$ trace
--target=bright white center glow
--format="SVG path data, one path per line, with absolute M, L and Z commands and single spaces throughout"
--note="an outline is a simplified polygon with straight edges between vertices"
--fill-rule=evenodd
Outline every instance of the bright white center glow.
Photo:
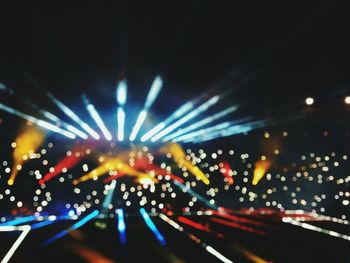
M 306 105 L 310 105 L 314 104 L 314 99 L 311 97 L 309 97 L 305 99 L 305 101 Z

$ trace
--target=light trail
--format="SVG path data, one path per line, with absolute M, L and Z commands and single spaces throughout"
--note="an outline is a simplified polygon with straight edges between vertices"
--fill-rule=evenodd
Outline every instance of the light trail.
M 147 97 L 143 108 L 139 114 L 139 115 L 130 135 L 129 139 L 130 141 L 134 141 L 141 127 L 147 116 L 148 112 L 148 111 L 153 104 L 157 97 L 163 85 L 163 81 L 161 77 L 157 76 L 154 80 L 151 87 Z
M 193 143 L 197 143 L 204 142 L 216 139 L 218 138 L 231 136 L 248 132 L 254 129 L 252 127 L 247 124 L 248 125 L 236 125 L 232 127 L 229 127 L 225 129 L 221 129 L 205 134 L 205 133 L 195 139 L 190 139 L 182 140 L 182 142 L 186 143 L 190 142 Z
M 125 117 L 125 113 L 124 108 L 123 108 L 126 103 L 127 97 L 127 82 L 125 79 L 118 82 L 116 93 L 117 97 L 117 101 L 119 106 L 117 110 L 117 120 L 118 124 L 117 131 L 117 137 L 118 141 L 123 141 L 124 139 L 124 135 Z
M 82 95 L 83 100 L 86 106 L 86 108 L 90 115 L 94 120 L 97 125 L 100 129 L 106 140 L 110 141 L 111 139 L 112 141 L 112 136 L 108 129 L 107 128 L 99 114 L 94 106 L 89 100 L 86 95 Z
M 193 165 L 190 161 L 186 159 L 186 155 L 185 153 L 179 144 L 173 143 L 168 143 L 166 146 L 161 148 L 161 151 L 166 154 L 170 153 L 172 156 L 174 160 L 179 166 L 179 168 L 184 167 L 192 173 L 197 179 L 197 180 L 201 180 L 204 184 L 208 185 L 210 182 L 209 180 L 203 172 L 198 166 Z
M 53 114 L 45 110 L 41 109 L 39 109 L 40 113 L 48 119 L 52 121 L 60 124 L 69 131 L 75 134 L 81 138 L 85 140 L 88 138 L 88 135 L 82 131 L 78 129 L 72 125 L 66 122 L 61 120 L 60 118 Z
M 50 244 L 56 240 L 63 237 L 63 236 L 67 235 L 70 231 L 75 230 L 79 228 L 94 218 L 99 215 L 99 211 L 98 210 L 94 210 L 94 211 L 83 218 L 74 224 L 70 227 L 60 232 L 46 241 L 47 242 L 44 242 L 43 246 L 49 245 Z
M 39 119 L 30 115 L 23 113 L 5 105 L 1 103 L 0 104 L 0 109 L 1 109 L 9 113 L 31 122 L 37 125 L 46 129 L 54 132 L 69 138 L 74 140 L 77 136 L 73 133 L 62 129 L 48 122 Z
M 173 139 L 173 142 L 190 141 L 194 138 L 198 138 L 198 136 L 202 136 L 208 134 L 212 132 L 221 131 L 221 130 L 229 128 L 231 126 L 232 122 L 225 122 L 213 126 L 186 134 Z
M 117 226 L 119 234 L 121 244 L 126 244 L 126 226 L 124 218 L 124 214 L 123 209 L 117 209 L 116 212 L 118 220 L 118 224 Z
M 33 215 L 30 216 L 22 217 L 11 220 L 0 224 L 1 228 L 3 226 L 15 226 L 20 224 L 27 223 L 33 221 L 37 219 L 37 216 Z
M 30 232 L 31 228 L 29 225 L 25 225 L 21 226 L 0 226 L 0 232 L 6 232 L 19 231 L 23 231 L 11 247 L 10 249 L 2 260 L 1 263 L 8 263 L 11 258 L 20 245 L 28 234 Z
M 162 213 L 160 213 L 159 216 L 161 219 L 170 225 L 174 228 L 178 230 L 179 232 L 183 232 L 185 235 L 196 243 L 201 245 L 208 252 L 220 260 L 225 263 L 232 263 L 234 262 L 227 258 L 218 251 L 212 247 L 203 242 L 201 239 L 194 235 L 188 232 L 181 226 L 177 223 Z
M 297 226 L 302 227 L 302 228 L 317 232 L 329 235 L 334 237 L 343 239 L 347 241 L 350 241 L 350 236 L 336 232 L 335 231 L 329 230 L 319 227 L 314 226 L 310 224 L 302 222 L 300 222 L 289 217 L 285 217 L 281 219 L 284 223 L 288 223 Z
M 184 193 L 188 193 L 192 196 L 196 198 L 203 203 L 209 207 L 213 209 L 218 209 L 218 206 L 214 204 L 210 203 L 210 201 L 204 197 L 200 195 L 195 192 L 190 188 L 187 187 L 181 183 L 177 181 L 174 181 L 174 184 L 180 188 Z
M 172 139 L 182 135 L 199 128 L 211 123 L 211 122 L 215 122 L 214 121 L 224 117 L 233 112 L 237 110 L 237 108 L 236 106 L 232 106 L 211 116 L 203 119 L 178 131 L 167 136 L 162 139 L 162 142 L 164 142 L 172 140 Z
M 124 139 L 124 135 L 125 117 L 125 113 L 122 107 L 118 107 L 117 113 L 118 127 L 117 137 L 118 141 L 123 141 Z
M 78 124 L 88 133 L 95 139 L 98 140 L 100 139 L 100 136 L 85 122 L 76 114 L 69 108 L 55 97 L 55 96 L 50 93 L 47 93 L 48 97 L 62 110 L 65 114 Z
M 13 153 L 13 166 L 10 177 L 8 180 L 8 185 L 13 185 L 14 182 L 19 172 L 22 168 L 25 162 L 31 159 L 36 157 L 35 151 L 41 146 L 44 141 L 45 135 L 41 129 L 39 129 L 35 126 L 29 126 L 21 133 L 16 137 L 15 142 Z
M 166 243 L 165 239 L 154 224 L 153 222 L 144 208 L 140 208 L 140 212 L 145 222 L 150 229 L 154 234 L 162 246 L 166 245 Z
M 109 188 L 109 190 L 102 205 L 102 214 L 107 214 L 109 208 L 108 208 L 111 203 L 113 197 L 114 191 L 115 193 L 116 180 L 114 180 L 110 183 Z
M 148 140 L 155 135 L 169 124 L 175 120 L 182 116 L 194 108 L 194 103 L 192 102 L 188 102 L 184 104 L 178 109 L 173 113 L 166 119 L 158 124 L 153 128 L 146 133 L 141 137 L 141 141 L 144 142 Z
M 196 117 L 200 114 L 204 112 L 219 101 L 220 97 L 218 94 L 207 101 L 191 112 L 175 122 L 164 129 L 160 132 L 154 136 L 152 137 L 151 141 L 154 142 L 162 138 L 166 135 L 170 133 L 172 131 L 181 126 L 190 120 Z

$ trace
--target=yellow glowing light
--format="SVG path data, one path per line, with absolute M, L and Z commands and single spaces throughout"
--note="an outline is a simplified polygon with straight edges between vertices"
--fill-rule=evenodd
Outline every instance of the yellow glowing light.
M 21 133 L 16 139 L 14 144 L 13 159 L 13 166 L 11 175 L 8 181 L 8 185 L 13 185 L 15 180 L 18 173 L 21 169 L 24 163 L 28 158 L 26 157 L 34 154 L 34 153 L 43 142 L 45 137 L 44 132 L 35 126 L 30 126 Z
M 190 161 L 186 160 L 186 155 L 185 153 L 179 144 L 172 143 L 170 143 L 160 150 L 167 153 L 170 153 L 174 160 L 180 167 L 184 167 L 188 170 L 194 175 L 195 175 L 197 179 L 202 181 L 202 182 L 207 185 L 211 182 L 209 180 L 201 170 L 197 166 L 193 165 Z
M 259 161 L 255 163 L 255 167 L 253 177 L 252 183 L 253 185 L 257 185 L 259 181 L 263 178 L 266 172 L 270 167 L 271 166 L 271 162 L 267 160 L 259 160 Z
M 115 159 L 110 159 L 106 161 L 102 164 L 87 174 L 73 181 L 73 184 L 76 185 L 79 183 L 96 178 L 96 179 L 101 176 L 109 172 L 114 171 L 115 171 L 127 174 L 127 175 L 139 178 L 147 178 L 153 182 L 157 184 L 158 180 L 149 175 L 145 173 L 140 172 L 134 169 L 120 159 L 118 158 L 113 158 Z

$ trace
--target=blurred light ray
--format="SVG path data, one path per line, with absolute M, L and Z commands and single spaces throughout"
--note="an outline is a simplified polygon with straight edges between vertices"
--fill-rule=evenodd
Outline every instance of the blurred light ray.
M 52 243 L 58 239 L 61 238 L 69 233 L 70 231 L 75 230 L 79 228 L 91 220 L 99 215 L 99 211 L 97 210 L 95 210 L 89 214 L 81 219 L 70 227 L 62 231 L 50 238 L 42 244 L 44 245 L 42 246 L 46 246 Z
M 143 123 L 147 116 L 148 112 L 146 110 L 142 110 L 138 116 L 137 120 L 133 128 L 129 138 L 130 141 L 134 141 L 137 135 L 137 134 L 141 127 Z
M 49 172 L 44 175 L 42 179 L 39 180 L 39 184 L 43 184 L 51 180 L 55 177 L 60 174 L 65 170 L 69 170 L 81 161 L 85 154 L 85 150 L 87 149 L 86 145 L 81 147 L 75 147 L 71 152 L 71 154 L 66 156 L 55 165 Z
M 127 240 L 126 239 L 126 226 L 124 218 L 124 213 L 123 209 L 117 209 L 116 212 L 118 220 L 118 224 L 117 226 L 119 234 L 120 242 L 122 244 L 126 244 Z
M 284 223 L 287 223 L 313 231 L 321 233 L 338 238 L 345 239 L 343 240 L 350 241 L 350 236 L 343 234 L 330 230 L 325 229 L 320 227 L 315 226 L 308 223 L 300 222 L 291 218 L 284 217 L 282 220 Z
M 167 127 L 151 138 L 151 141 L 154 142 L 162 138 L 166 135 L 173 131 L 192 119 L 196 117 L 200 114 L 204 112 L 219 101 L 220 97 L 221 96 L 217 95 L 202 104 L 197 108 L 193 110 L 189 113 L 183 117 Z
M 136 122 L 133 128 L 129 138 L 130 142 L 135 140 L 140 129 L 147 116 L 149 110 L 153 104 L 162 88 L 163 84 L 163 79 L 159 76 L 157 76 L 154 80 L 151 87 L 147 97 L 143 108 L 139 114 Z
M 19 217 L 9 221 L 2 223 L 0 223 L 1 228 L 3 226 L 14 226 L 30 222 L 36 220 L 37 216 L 33 215 L 30 216 L 20 217 Z
M 199 167 L 192 164 L 190 161 L 186 160 L 186 155 L 185 153 L 179 144 L 172 143 L 168 143 L 168 144 L 160 149 L 160 151 L 162 151 L 165 153 L 170 153 L 172 156 L 174 160 L 179 166 L 180 167 L 184 167 L 192 173 L 196 178 L 204 183 L 204 184 L 209 185 L 210 181 Z
M 194 103 L 192 102 L 188 102 L 184 104 L 178 109 L 174 112 L 166 119 L 158 124 L 153 128 L 146 133 L 141 137 L 141 141 L 144 142 L 148 140 L 154 136 L 172 122 L 185 114 L 194 108 Z
M 160 213 L 159 216 L 160 218 L 171 226 L 176 229 L 180 232 L 184 233 L 185 235 L 196 243 L 200 245 L 204 248 L 211 254 L 220 260 L 225 263 L 232 263 L 234 262 L 227 258 L 215 249 L 212 247 L 203 242 L 201 239 L 185 230 L 184 229 L 183 227 L 162 213 Z
M 137 170 L 133 168 L 120 159 L 118 158 L 114 158 L 109 160 L 108 160 L 103 163 L 99 166 L 85 175 L 77 179 L 73 180 L 73 185 L 76 185 L 82 182 L 96 178 L 97 178 L 111 171 L 116 171 L 124 173 L 137 179 L 147 178 L 153 182 L 158 182 L 158 180 L 149 175 L 145 173 L 140 172 Z
M 125 105 L 127 100 L 127 83 L 126 79 L 122 79 L 124 80 L 119 81 L 117 86 L 116 93 L 117 101 L 118 103 L 121 107 Z
M 100 136 L 85 122 L 76 114 L 68 107 L 59 100 L 53 95 L 51 93 L 47 93 L 48 96 L 56 105 L 58 107 L 69 117 L 78 124 L 89 134 L 95 139 L 98 140 L 100 139 Z
M 117 137 L 118 141 L 122 141 L 124 140 L 124 136 L 125 116 L 125 112 L 123 107 L 125 106 L 127 99 L 127 83 L 126 79 L 119 81 L 117 87 L 116 92 L 117 102 L 119 106 L 118 105 L 117 114 Z
M 62 129 L 50 123 L 29 115 L 16 110 L 1 103 L 0 104 L 0 109 L 1 109 L 9 113 L 31 122 L 37 125 L 46 129 L 54 132 L 69 138 L 71 139 L 75 139 L 76 135 L 71 132 Z
M 255 165 L 253 177 L 252 183 L 253 185 L 257 185 L 262 178 L 263 178 L 267 171 L 270 167 L 271 165 L 271 161 L 267 160 L 260 160 L 256 162 Z
M 169 141 L 175 138 L 194 130 L 204 126 L 219 119 L 224 117 L 233 112 L 237 110 L 238 107 L 236 106 L 232 106 L 211 116 L 205 118 L 182 129 L 163 138 L 162 141 L 163 142 Z
M 52 121 L 60 124 L 69 131 L 75 134 L 81 138 L 85 140 L 88 138 L 88 135 L 75 127 L 72 125 L 68 123 L 63 121 L 55 115 L 45 110 L 41 109 L 40 108 L 40 112 L 48 119 Z
M 86 95 L 82 95 L 83 100 L 85 104 L 86 108 L 90 115 L 93 119 L 101 131 L 104 136 L 106 140 L 110 141 L 112 140 L 112 136 L 102 119 L 97 111 L 95 107 L 89 100 Z
M 6 232 L 11 231 L 9 232 L 16 231 L 23 231 L 13 244 L 10 249 L 6 254 L 2 260 L 1 263 L 5 263 L 9 262 L 11 258 L 20 245 L 31 230 L 31 227 L 29 225 L 25 225 L 21 226 L 0 226 L 0 232 Z
M 106 196 L 104 201 L 103 201 L 101 213 L 106 215 L 109 209 L 109 205 L 111 204 L 114 193 L 115 192 L 116 180 L 114 180 L 110 183 L 108 193 Z
M 15 146 L 13 152 L 13 166 L 12 171 L 10 177 L 8 181 L 8 185 L 13 185 L 18 173 L 22 168 L 23 164 L 29 160 L 34 157 L 35 152 L 43 143 L 45 138 L 45 134 L 39 129 L 35 126 L 28 126 L 24 131 L 19 134 L 15 140 Z
M 145 222 L 150 229 L 154 234 L 161 245 L 164 246 L 166 245 L 166 243 L 165 239 L 153 222 L 148 214 L 144 208 L 140 208 L 140 212 Z
M 123 141 L 124 139 L 124 135 L 125 117 L 125 113 L 122 107 L 118 107 L 117 114 L 118 127 L 117 136 L 118 141 Z
M 219 208 L 216 204 L 212 204 L 209 200 L 193 191 L 192 189 L 187 187 L 183 184 L 177 181 L 174 181 L 174 184 L 180 188 L 184 193 L 187 193 L 196 198 L 200 201 L 206 205 L 210 208 L 217 210 Z

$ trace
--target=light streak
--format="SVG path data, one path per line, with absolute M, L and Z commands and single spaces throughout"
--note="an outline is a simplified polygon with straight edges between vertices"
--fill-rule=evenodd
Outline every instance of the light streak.
M 174 139 L 173 138 L 173 142 L 189 141 L 193 139 L 193 138 L 197 138 L 204 135 L 207 136 L 207 134 L 220 130 L 226 129 L 231 126 L 232 123 L 230 122 L 225 122 L 213 126 L 186 134 L 185 134 Z
M 95 139 L 98 140 L 100 139 L 100 136 L 86 123 L 82 120 L 81 121 L 80 117 L 76 114 L 69 108 L 55 97 L 50 93 L 47 93 L 48 97 L 62 110 L 65 114 L 78 124 Z
M 82 97 L 87 109 L 87 110 L 91 116 L 94 120 L 97 125 L 100 129 L 106 140 L 110 141 L 112 138 L 111 134 L 104 123 L 96 109 L 93 104 L 90 103 L 86 95 L 83 95 Z
M 1 263 L 8 263 L 11 258 L 20 245 L 28 234 L 30 232 L 31 228 L 29 225 L 25 225 L 21 226 L 0 226 L 0 230 L 1 232 L 16 231 L 23 231 L 11 247 L 10 249 L 2 260 Z
M 178 131 L 167 136 L 162 139 L 163 142 L 169 141 L 172 139 L 204 126 L 211 123 L 218 119 L 222 118 L 238 109 L 237 108 L 236 106 L 232 106 L 228 108 L 209 117 L 203 119 Z
M 124 139 L 124 133 L 125 113 L 122 107 L 118 107 L 117 113 L 118 125 L 118 130 L 117 135 L 118 141 L 123 141 Z
M 138 116 L 137 120 L 134 126 L 131 134 L 129 139 L 130 141 L 134 141 L 136 137 L 138 132 L 147 116 L 147 112 L 146 110 L 142 110 Z
M 60 232 L 46 241 L 43 245 L 44 246 L 48 245 L 58 239 L 61 238 L 69 233 L 70 231 L 75 230 L 79 228 L 94 218 L 99 215 L 99 211 L 98 210 L 94 210 L 94 211 L 83 218 L 74 224 L 70 227 Z
M 32 216 L 21 217 L 5 222 L 0 224 L 1 228 L 3 226 L 13 226 L 29 222 L 33 221 L 38 217 L 34 215 L 30 215 Z
M 259 181 L 263 178 L 266 173 L 266 171 L 270 168 L 271 164 L 271 162 L 267 160 L 259 160 L 259 161 L 255 163 L 255 167 L 253 177 L 252 183 L 253 185 L 257 185 Z
M 179 144 L 171 143 L 169 143 L 164 147 L 160 149 L 165 153 L 170 153 L 172 156 L 174 160 L 179 166 L 180 167 L 184 167 L 189 170 L 192 174 L 196 176 L 197 179 L 202 181 L 204 184 L 208 185 L 210 182 L 208 178 L 206 176 L 201 170 L 198 166 L 193 165 L 190 161 L 186 160 L 186 155 L 185 153 Z
M 159 216 L 162 220 L 166 222 L 173 227 L 179 231 L 184 233 L 185 235 L 198 244 L 199 244 L 204 248 L 211 254 L 225 263 L 232 263 L 234 262 L 227 258 L 219 252 L 212 247 L 203 242 L 201 239 L 190 233 L 184 230 L 184 228 L 174 221 L 165 215 L 161 213 L 160 212 Z
M 206 247 L 205 247 L 207 251 L 222 261 L 222 262 L 227 263 L 233 263 L 232 261 L 224 256 L 219 252 L 212 247 L 207 245 Z
M 46 129 L 57 133 L 67 137 L 71 139 L 75 139 L 76 137 L 76 135 L 71 132 L 64 130 L 52 124 L 29 115 L 16 110 L 1 103 L 0 104 L 0 109 L 24 119 L 33 123 L 37 124 L 37 125 Z
M 82 182 L 96 178 L 105 174 L 110 171 L 116 171 L 124 173 L 130 176 L 133 176 L 137 178 L 148 178 L 152 180 L 154 182 L 158 182 L 158 180 L 147 174 L 137 171 L 121 160 L 117 158 L 115 158 L 106 161 L 102 164 L 87 174 L 77 179 L 73 180 L 73 185 L 75 185 Z
M 48 119 L 52 121 L 60 124 L 64 127 L 69 131 L 75 134 L 81 138 L 85 140 L 88 138 L 88 135 L 82 131 L 73 126 L 68 123 L 63 121 L 60 119 L 55 115 L 45 110 L 40 109 L 42 110 L 39 111 Z
M 102 213 L 105 214 L 107 213 L 108 209 L 108 207 L 111 203 L 115 189 L 116 184 L 116 180 L 113 180 L 109 186 L 109 190 L 102 205 Z
M 155 226 L 153 222 L 144 208 L 140 208 L 140 212 L 145 222 L 150 229 L 154 234 L 162 246 L 166 245 L 166 242 L 163 236 L 159 231 L 156 226 Z
M 143 108 L 139 114 L 139 115 L 130 135 L 129 139 L 130 141 L 134 141 L 141 127 L 147 116 L 148 112 L 148 111 L 156 99 L 162 87 L 163 83 L 163 82 L 160 76 L 157 76 L 153 82 L 147 97 Z
M 124 78 L 124 80 L 119 81 L 117 88 L 117 101 L 120 106 L 124 106 L 126 102 L 127 98 L 127 82 Z
M 16 138 L 15 143 L 16 145 L 13 151 L 13 161 L 14 159 L 12 171 L 10 177 L 8 181 L 8 185 L 13 185 L 18 173 L 22 168 L 23 164 L 32 157 L 36 151 L 43 142 L 45 138 L 45 134 L 39 129 L 35 126 L 29 126 Z
M 124 136 L 125 116 L 125 112 L 123 108 L 126 103 L 127 97 L 127 82 L 124 78 L 124 80 L 119 81 L 117 88 L 116 95 L 117 93 L 117 101 L 119 105 L 119 106 L 117 110 L 117 119 L 118 123 L 117 132 L 117 137 L 118 141 L 122 141 L 124 140 Z
M 126 227 L 124 219 L 124 214 L 123 209 L 117 209 L 116 212 L 118 219 L 118 224 L 117 226 L 119 234 L 121 244 L 126 244 Z
M 173 121 L 182 116 L 189 111 L 193 109 L 194 105 L 192 102 L 188 102 L 182 105 L 182 106 L 173 113 L 166 119 L 158 124 L 153 128 L 146 133 L 141 137 L 141 141 L 144 142 L 148 140 L 155 135 Z
M 220 97 L 218 94 L 207 101 L 191 112 L 175 122 L 157 134 L 153 137 L 152 137 L 151 141 L 154 142 L 160 139 L 185 123 L 192 119 L 196 117 L 200 114 L 204 112 L 219 101 Z
M 213 209 L 218 209 L 218 206 L 214 204 L 210 203 L 210 201 L 204 197 L 200 195 L 195 192 L 190 188 L 187 187 L 181 183 L 177 181 L 174 181 L 174 184 L 177 186 L 185 193 L 187 192 L 188 193 L 194 197 L 195 197 L 200 201 L 207 205 L 209 207 Z
M 329 235 L 335 237 L 340 238 L 345 240 L 350 241 L 350 236 L 343 234 L 330 230 L 325 229 L 320 227 L 317 227 L 307 223 L 301 222 L 298 221 L 288 217 L 285 217 L 281 219 L 283 222 L 298 226 L 303 228 L 306 229 L 317 232 Z

